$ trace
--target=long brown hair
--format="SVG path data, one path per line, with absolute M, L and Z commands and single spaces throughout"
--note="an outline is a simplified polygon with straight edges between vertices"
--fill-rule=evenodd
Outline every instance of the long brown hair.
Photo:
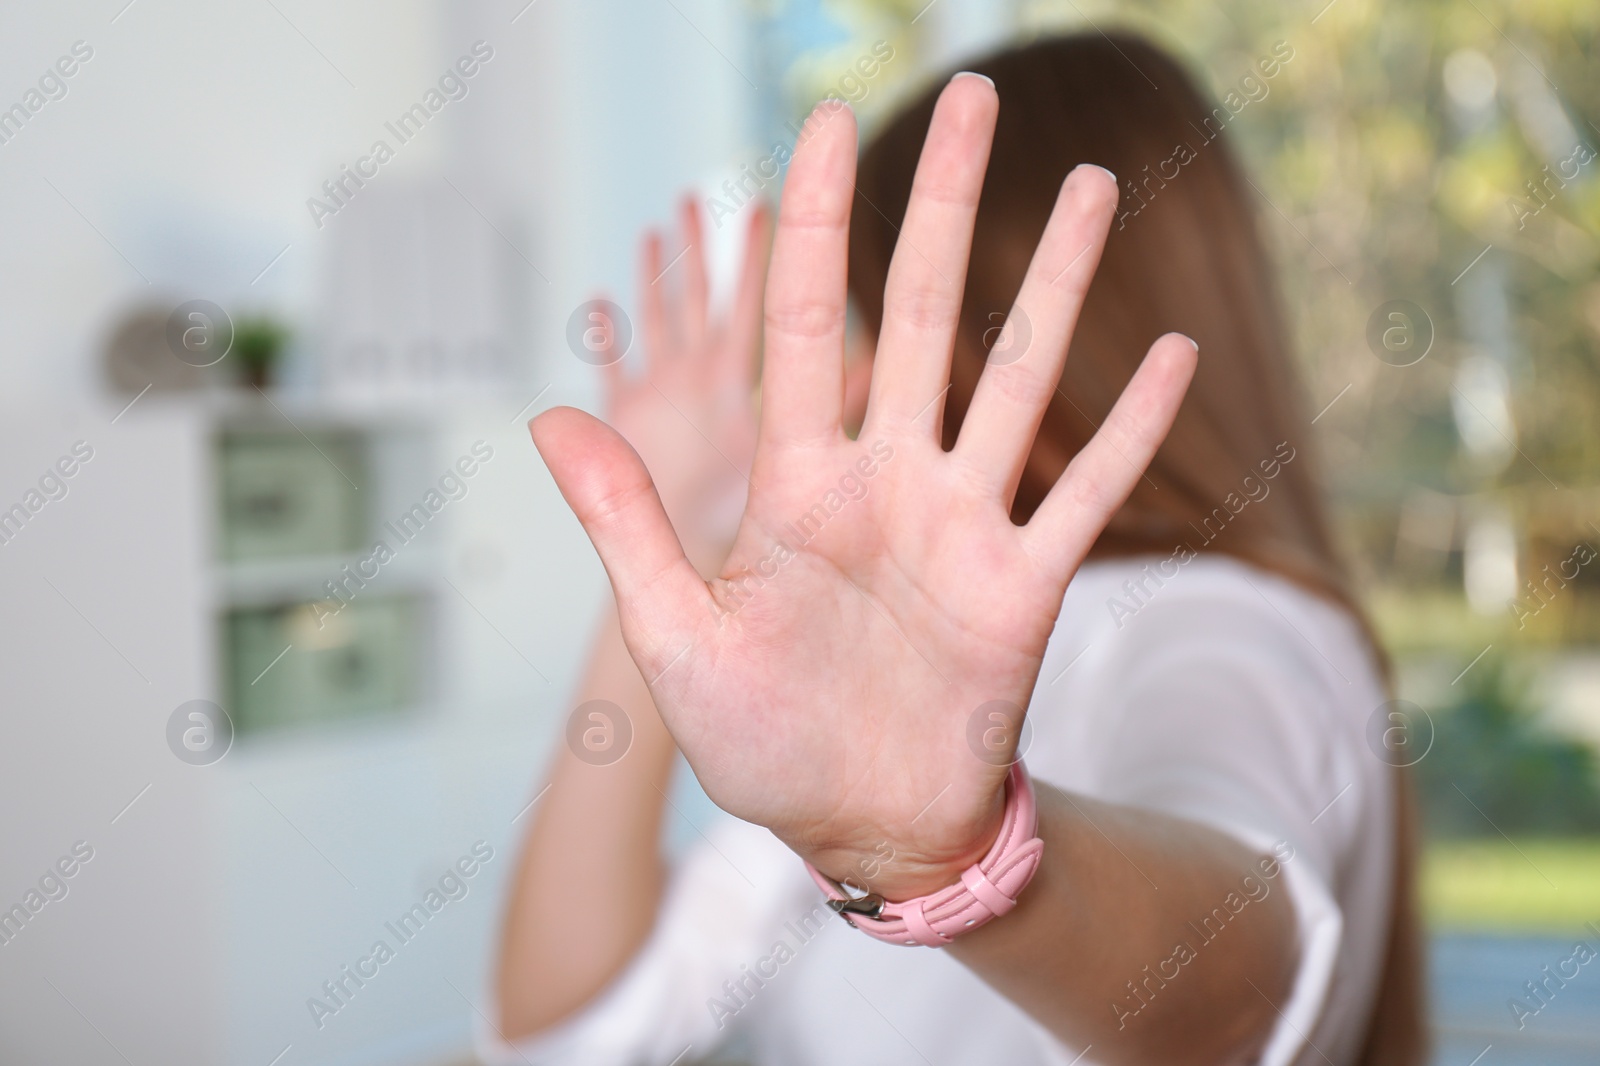
M 1178 544 L 1229 555 L 1282 575 L 1346 609 L 1366 633 L 1382 673 L 1388 666 L 1335 549 L 1315 472 L 1308 414 L 1302 404 L 1272 270 L 1256 227 L 1249 184 L 1227 147 L 1234 108 L 1209 105 L 1179 64 L 1142 38 L 1088 34 L 1044 40 L 968 66 L 995 81 L 1002 103 L 977 219 L 944 423 L 945 446 L 950 448 L 1067 172 L 1082 162 L 1099 164 L 1121 178 L 1119 211 L 1077 328 L 1060 388 L 1050 403 L 1013 504 L 1014 520 L 1026 521 L 1065 466 L 1104 418 L 1150 344 L 1166 331 L 1182 331 L 1197 340 L 1202 356 L 1186 400 L 1147 474 L 1095 545 L 1092 555 L 1172 554 Z M 850 291 L 865 325 L 875 333 L 881 324 L 884 286 L 917 161 L 937 95 L 935 87 L 894 117 L 862 153 L 850 243 Z M 1396 874 L 1388 952 L 1362 1059 L 1368 1064 L 1419 1064 L 1425 1051 L 1421 951 L 1413 899 L 1414 827 L 1408 781 L 1397 774 Z M 1272 506 L 1225 508 L 1225 501 L 1258 491 L 1264 463 L 1273 463 Z M 1264 59 L 1256 84 L 1293 57 L 1280 50 Z

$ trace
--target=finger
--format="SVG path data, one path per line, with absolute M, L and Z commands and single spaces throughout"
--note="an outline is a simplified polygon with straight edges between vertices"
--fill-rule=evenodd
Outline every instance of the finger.
M 830 100 L 818 105 L 803 126 L 783 192 L 767 283 L 764 312 L 765 332 L 761 435 L 761 444 L 833 442 L 840 438 L 848 231 L 853 188 L 857 136 L 854 115 L 843 101 Z
M 722 369 L 746 388 L 753 386 L 756 374 L 756 357 L 759 346 L 762 303 L 769 258 L 770 225 L 771 213 L 764 203 L 754 204 L 747 229 L 740 277 L 726 325 L 726 335 L 723 339 L 723 353 L 729 361 Z
M 879 344 L 867 414 L 868 422 L 908 423 L 929 411 L 931 402 L 947 387 L 972 235 L 998 107 L 998 97 L 990 80 L 973 74 L 957 74 L 945 88 L 937 101 L 916 171 L 905 216 L 888 272 Z M 931 440 L 937 431 L 937 414 L 918 422 L 919 430 Z
M 641 242 L 638 263 L 637 283 L 641 313 L 641 330 L 644 342 L 646 374 L 658 370 L 662 362 L 667 359 L 671 343 L 668 329 L 665 293 L 661 287 L 653 283 L 661 272 L 662 242 L 660 233 L 653 229 L 646 232 Z
M 685 196 L 680 208 L 680 222 L 685 246 L 681 261 L 676 268 L 683 272 L 679 279 L 682 307 L 680 319 L 685 350 L 694 358 L 704 357 L 708 311 L 708 276 L 700 214 L 693 196 Z
M 611 581 L 628 646 L 647 678 L 654 677 L 690 641 L 697 619 L 708 616 L 710 601 L 707 587 L 686 557 L 641 459 L 611 427 L 576 409 L 557 406 L 528 423 L 533 440 L 561 492 L 595 546 Z
M 1115 179 L 1098 166 L 1082 165 L 1066 177 L 1005 327 L 993 346 L 952 453 L 952 460 L 969 465 L 979 483 L 988 486 L 1006 506 L 1013 496 L 1043 414 L 1059 382 L 1075 325 L 1100 257 L 1116 207 L 1118 193 Z
M 1065 584 L 1117 510 L 1123 505 L 1171 427 L 1197 365 L 1198 350 L 1193 341 L 1182 334 L 1168 333 L 1155 342 L 1100 429 L 1070 463 L 1022 531 L 1027 550 Z

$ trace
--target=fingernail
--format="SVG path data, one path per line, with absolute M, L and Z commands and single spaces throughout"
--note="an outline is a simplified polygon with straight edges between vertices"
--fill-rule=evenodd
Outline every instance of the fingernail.
M 828 96 L 818 101 L 806 118 L 797 134 L 795 144 L 796 152 L 802 147 L 830 121 L 842 112 L 854 114 L 848 102 L 836 97 Z
M 994 83 L 992 79 L 982 74 L 972 71 L 962 71 L 955 74 L 952 78 L 952 82 L 958 79 L 967 77 L 980 79 L 993 87 Z
M 1097 164 L 1089 163 L 1084 163 L 1079 166 L 1090 167 L 1100 170 L 1112 180 L 1113 184 L 1117 184 L 1118 180 L 1115 174 L 1108 169 Z
M 849 103 L 841 98 L 831 97 L 825 97 L 816 104 L 808 116 L 804 125 L 810 132 L 814 132 L 831 119 L 841 113 L 852 111 Z
M 1191 337 L 1185 334 L 1179 333 L 1178 335 L 1183 337 L 1193 348 L 1197 353 L 1199 349 L 1198 343 Z

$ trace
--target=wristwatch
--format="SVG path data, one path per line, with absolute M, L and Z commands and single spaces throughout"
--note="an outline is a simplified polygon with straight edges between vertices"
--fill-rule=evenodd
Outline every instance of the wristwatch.
M 859 930 L 887 943 L 939 947 L 1013 909 L 1021 892 L 1033 878 L 1042 857 L 1043 841 L 1037 837 L 1036 802 L 1031 780 L 1020 759 L 1012 764 L 1006 779 L 1006 799 L 1001 831 L 985 858 L 965 870 L 956 884 L 906 902 L 889 902 L 877 893 L 854 894 L 806 862 L 808 872 L 827 896 L 829 906 Z

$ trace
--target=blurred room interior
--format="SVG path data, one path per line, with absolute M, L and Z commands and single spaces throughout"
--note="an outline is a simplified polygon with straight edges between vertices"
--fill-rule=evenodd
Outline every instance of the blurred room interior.
M 1277 259 L 1344 544 L 1397 665 L 1400 739 L 1378 755 L 1414 763 L 1428 832 L 1421 887 L 1430 933 L 1438 1064 L 1600 1062 L 1600 968 L 1589 970 L 1522 1028 L 1507 1003 L 1582 938 L 1600 944 L 1600 433 L 1600 128 L 1596 6 L 1592 2 L 1263 0 L 564 0 L 202 3 L 197 0 L 99 0 L 89 5 L 7 5 L 0 17 L 1 106 L 41 85 L 42 106 L 0 123 L 0 406 L 0 676 L 6 688 L 0 756 L 0 906 L 8 907 L 81 841 L 68 891 L 0 946 L 0 1057 L 9 1062 L 416 1066 L 470 1062 L 472 1026 L 486 1024 L 491 946 L 516 845 L 607 585 L 598 560 L 527 439 L 526 420 L 557 403 L 594 409 L 600 378 L 573 341 L 591 297 L 632 303 L 634 235 L 690 190 L 710 208 L 715 266 L 730 268 L 750 187 L 775 198 L 780 182 L 748 179 L 822 94 L 849 98 L 865 125 L 966 55 L 1052 29 L 1135 27 L 1183 55 L 1234 116 L 1228 130 L 1258 184 L 1260 222 Z M 467 854 L 481 859 L 444 911 L 334 1017 L 308 1019 L 306 1001 Z M 673 839 L 689 840 L 710 804 L 686 773 L 679 782 Z

